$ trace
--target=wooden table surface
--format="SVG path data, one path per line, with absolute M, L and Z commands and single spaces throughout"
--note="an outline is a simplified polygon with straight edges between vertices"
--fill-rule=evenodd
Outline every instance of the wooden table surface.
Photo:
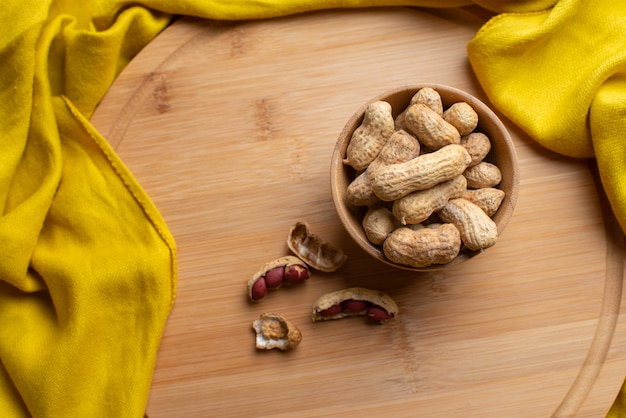
M 347 415 L 397 417 L 491 417 L 604 416 L 626 376 L 626 326 L 622 319 L 623 238 L 605 207 L 589 162 L 567 159 L 543 149 L 504 118 L 515 142 L 521 171 L 520 192 L 515 213 L 495 247 L 461 265 L 431 273 L 401 272 L 369 258 L 346 235 L 333 208 L 329 182 L 330 155 L 340 130 L 359 104 L 391 87 L 422 82 L 443 83 L 466 90 L 488 103 L 468 64 L 465 46 L 486 19 L 462 9 L 442 10 L 383 8 L 315 12 L 271 20 L 227 23 L 186 18 L 174 23 L 137 56 L 117 79 L 91 121 L 110 142 L 161 211 L 178 243 L 178 295 L 161 343 L 147 412 L 150 417 L 333 417 Z M 287 254 L 286 236 L 291 225 L 305 219 L 315 233 L 343 248 L 349 259 L 336 273 L 317 273 L 304 284 L 272 292 L 261 304 L 248 303 L 245 282 L 263 263 Z M 395 297 L 401 314 L 386 325 L 369 325 L 362 317 L 312 324 L 309 311 L 322 293 L 354 285 L 380 289 Z M 300 328 L 304 340 L 294 352 L 256 351 L 251 323 L 265 311 L 280 312 Z

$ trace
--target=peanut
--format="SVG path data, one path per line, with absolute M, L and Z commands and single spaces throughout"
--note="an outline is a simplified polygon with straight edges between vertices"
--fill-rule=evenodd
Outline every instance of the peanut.
M 265 279 L 261 277 L 253 283 L 249 293 L 251 300 L 255 301 L 259 301 L 265 298 L 267 291 L 267 287 Z
M 342 250 L 331 243 L 325 241 L 318 235 L 311 233 L 307 222 L 297 222 L 290 230 L 287 239 L 287 244 L 289 249 L 308 265 L 318 270 L 326 272 L 333 272 L 343 265 L 347 258 L 345 254 Z
M 440 183 L 451 179 L 463 173 L 470 162 L 471 158 L 463 146 L 455 144 L 451 144 L 431 153 L 423 154 L 406 162 L 379 167 L 371 173 L 372 177 L 372 187 L 376 195 L 383 201 L 392 201 L 400 198 L 414 191 L 427 189 Z
M 369 167 L 365 171 L 358 175 L 347 187 L 345 196 L 346 202 L 354 206 L 371 206 L 382 201 L 374 194 L 369 173 Z
M 318 312 L 318 314 L 322 317 L 331 317 L 340 314 L 343 310 L 343 308 L 341 304 L 337 304 L 329 307 Z
M 376 306 L 372 306 L 367 309 L 366 314 L 369 319 L 373 321 L 382 323 L 394 317 L 392 314 L 381 308 Z
M 340 305 L 343 311 L 348 312 L 358 313 L 367 310 L 370 306 L 369 302 L 366 301 L 349 299 L 342 302 Z
M 273 268 L 266 272 L 264 278 L 266 285 L 268 289 L 276 289 L 283 285 L 283 281 L 285 278 L 285 266 L 279 266 Z
M 367 316 L 372 320 L 382 323 L 398 315 L 398 307 L 394 300 L 387 294 L 379 291 L 358 287 L 352 287 L 323 295 L 317 301 L 314 306 L 312 314 L 312 320 L 314 321 L 337 319 L 354 316 Z
M 391 232 L 400 225 L 400 224 L 396 218 L 388 208 L 380 206 L 368 209 L 363 219 L 362 223 L 366 236 L 370 242 L 376 245 L 381 245 Z
M 392 262 L 419 268 L 427 267 L 436 264 L 444 264 L 453 260 L 460 253 L 461 241 L 459 231 L 454 225 L 448 223 L 444 224 L 434 224 L 416 230 L 406 227 L 401 227 L 393 231 L 385 241 L 383 245 L 383 251 L 386 257 Z
M 284 280 L 285 284 L 293 284 L 302 282 L 309 278 L 309 271 L 306 267 L 299 265 L 289 265 L 284 268 Z
M 460 135 L 466 135 L 471 133 L 478 125 L 478 116 L 472 106 L 465 102 L 459 102 L 451 105 L 443 114 L 443 119 L 456 128 Z
M 497 227 L 494 221 L 479 207 L 467 200 L 460 198 L 449 200 L 446 206 L 438 213 L 443 221 L 452 223 L 459 231 L 463 244 L 469 249 L 475 251 L 482 250 L 492 246 L 495 244 L 498 236 Z
M 423 104 L 427 106 L 439 115 L 443 115 L 443 105 L 441 97 L 439 93 L 434 89 L 430 87 L 423 87 L 413 96 L 410 102 L 411 105 L 416 104 Z
M 469 189 L 464 191 L 461 197 L 475 204 L 483 210 L 489 217 L 493 217 L 499 208 L 505 196 L 505 192 L 502 190 L 494 188 L 480 188 L 478 189 Z
M 469 167 L 474 166 L 483 160 L 487 155 L 491 149 L 491 142 L 489 138 L 485 134 L 478 132 L 473 132 L 468 135 L 461 136 L 461 145 L 465 147 L 472 159 L 471 164 L 470 162 Z
M 467 187 L 467 182 L 464 176 L 460 175 L 452 179 L 438 184 L 428 189 L 413 192 L 393 202 L 392 212 L 395 218 L 403 224 L 418 224 L 426 220 L 435 212 L 443 208 L 449 199 L 453 198 L 460 197 Z
M 487 188 L 496 186 L 502 181 L 502 175 L 500 169 L 495 165 L 485 161 L 483 161 L 475 165 L 466 169 L 463 174 L 466 178 L 468 188 Z
M 416 138 L 415 138 L 405 131 L 395 131 L 383 147 L 378 155 L 370 165 L 350 183 L 346 191 L 345 197 L 347 202 L 355 206 L 371 206 L 380 202 L 380 199 L 375 195 L 371 186 L 371 182 L 370 173 L 380 166 L 407 161 L 419 155 L 420 146 Z
M 382 101 L 376 101 L 368 106 L 365 111 L 363 120 L 359 127 L 355 130 L 348 145 L 344 163 L 349 165 L 358 171 L 365 169 L 376 157 L 382 148 L 394 131 L 394 123 L 391 106 L 389 103 Z
M 256 334 L 256 348 L 265 350 L 278 349 L 285 351 L 294 349 L 298 346 L 302 339 L 302 335 L 299 329 L 292 323 L 279 314 L 269 312 L 261 314 L 259 318 L 252 323 L 252 327 Z
M 404 162 L 419 156 L 420 152 L 420 144 L 417 139 L 405 130 L 398 130 L 393 133 L 374 161 L 369 165 L 373 168 L 376 168 L 377 166 L 393 164 Z
M 310 273 L 304 262 L 298 258 L 293 256 L 285 256 L 266 263 L 247 281 L 248 295 L 251 301 L 258 302 L 265 298 L 269 290 L 274 290 L 279 288 L 284 284 L 290 284 L 303 281 L 310 277 Z M 299 271 L 298 280 L 294 280 L 287 276 L 293 274 L 287 272 L 294 271 Z
M 441 116 L 443 113 L 443 103 L 440 94 L 432 88 L 428 87 L 423 87 L 415 93 L 411 99 L 408 107 L 415 104 L 424 104 Z M 406 109 L 396 117 L 395 124 L 396 130 L 406 129 L 405 116 L 406 118 Z
M 423 145 L 432 150 L 437 150 L 447 145 L 460 143 L 461 137 L 458 130 L 441 116 L 424 104 L 416 104 L 409 107 L 406 112 L 405 121 L 406 126 L 409 132 L 414 134 Z

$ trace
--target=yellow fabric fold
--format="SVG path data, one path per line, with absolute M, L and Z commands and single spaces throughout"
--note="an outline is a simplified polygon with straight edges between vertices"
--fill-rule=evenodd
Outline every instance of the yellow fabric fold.
M 2 210 L 0 230 L 0 417 L 143 416 L 160 338 L 175 295 L 175 244 L 160 214 L 107 143 L 90 125 L 87 118 L 123 66 L 170 21 L 168 17 L 137 7 L 124 9 L 99 33 L 94 35 L 86 4 L 75 2 L 74 10 L 64 10 L 59 3 L 47 3 L 53 16 L 40 4 L 18 1 L 3 11 L 2 22 L 17 32 L 0 34 L 0 78 L 2 82 L 0 93 L 0 202 Z M 23 15 L 23 23 L 10 23 Z
M 2 365 L 11 382 L 3 382 L 3 386 L 11 384 L 10 393 L 19 392 L 20 398 L 4 397 L 8 391 L 0 391 L 1 406 L 13 411 L 24 404 L 33 416 L 91 416 L 95 410 L 99 416 L 119 416 L 120 408 L 130 416 L 142 416 L 150 382 L 146 377 L 153 370 L 159 338 L 174 297 L 174 244 L 152 204 L 136 192 L 140 189 L 107 144 L 67 100 L 55 98 L 52 104 L 59 129 L 62 160 L 60 180 L 31 256 L 30 265 L 26 275 L 26 291 L 3 283 L 0 294 L 0 330 Z
M 96 106 L 125 65 L 178 14 L 224 20 L 269 18 L 320 9 L 383 6 L 457 7 L 471 4 L 470 0 L 237 0 L 226 2 L 212 0 L 144 0 L 132 3 L 120 0 L 40 0 L 36 2 L 5 0 L 0 14 L 0 196 L 0 416 L 83 417 L 142 416 L 147 401 L 157 350 L 176 292 L 176 249 L 174 239 L 153 203 L 106 142 L 88 121 Z M 475 0 L 478 5 L 501 14 L 486 24 L 467 48 L 476 75 L 497 108 L 547 148 L 572 157 L 597 157 L 604 186 L 623 229 L 626 225 L 625 142 L 620 140 L 625 124 L 624 28 L 626 12 L 623 2 L 568 0 Z
M 468 46 L 468 56 L 477 78 L 493 104 L 504 114 L 543 146 L 560 154 L 577 158 L 595 158 L 604 190 L 622 230 L 626 232 L 626 143 L 624 139 L 626 128 L 626 2 L 610 0 L 585 1 L 581 0 L 560 0 L 547 10 L 543 1 L 530 2 L 522 9 L 510 10 L 524 13 L 506 13 L 496 16 L 483 26 Z M 609 412 L 608 417 L 626 417 L 626 382 Z
M 622 229 L 626 231 L 626 166 L 624 159 L 626 145 L 620 133 L 625 131 L 626 93 L 623 82 L 626 70 L 626 3 L 609 0 L 588 1 L 578 0 L 561 0 L 552 8 L 533 12 L 501 14 L 489 21 L 468 45 L 468 56 L 479 81 L 494 105 L 538 142 L 547 148 L 563 155 L 579 158 L 596 158 L 603 184 Z

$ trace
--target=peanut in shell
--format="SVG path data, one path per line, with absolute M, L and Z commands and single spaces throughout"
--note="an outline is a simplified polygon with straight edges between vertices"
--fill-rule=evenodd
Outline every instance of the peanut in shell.
M 363 316 L 367 315 L 367 310 L 357 311 L 339 311 L 331 315 L 324 315 L 323 312 L 327 312 L 347 301 L 362 301 L 367 303 L 371 307 L 382 310 L 388 314 L 385 317 L 380 319 L 376 318 L 377 321 L 383 323 L 392 318 L 396 317 L 399 311 L 396 303 L 389 295 L 383 292 L 366 288 L 358 287 L 352 287 L 346 289 L 340 290 L 325 294 L 318 299 L 313 307 L 312 316 L 312 321 L 316 322 L 320 321 L 338 319 L 354 316 Z

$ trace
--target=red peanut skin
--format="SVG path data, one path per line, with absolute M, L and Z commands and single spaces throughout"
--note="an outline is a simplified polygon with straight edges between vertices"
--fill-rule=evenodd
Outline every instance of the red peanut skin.
M 365 314 L 370 320 L 382 323 L 389 319 L 393 318 L 394 316 L 381 307 L 371 305 L 368 301 L 346 300 L 339 304 L 330 307 L 319 312 L 319 314 L 325 317 L 331 317 L 340 314 L 358 314 L 365 311 Z
M 254 284 L 252 287 L 251 292 L 251 296 L 254 301 L 257 301 L 262 299 L 266 296 L 267 292 L 267 287 L 265 279 L 261 276 Z
M 372 320 L 375 321 L 382 322 L 387 320 L 393 318 L 393 315 L 390 314 L 385 310 L 381 308 L 376 306 L 371 306 L 367 311 L 367 317 Z
M 285 267 L 284 274 L 284 279 L 285 283 L 292 284 L 299 283 L 305 281 L 309 276 L 309 272 L 305 267 L 298 265 L 291 265 Z
M 265 298 L 268 292 L 278 289 L 284 285 L 289 285 L 299 283 L 311 277 L 311 273 L 307 265 L 297 257 L 289 255 L 281 257 L 266 263 L 251 277 L 247 280 L 248 296 L 252 302 L 258 302 Z
M 285 271 L 285 266 L 280 266 L 269 270 L 265 275 L 266 288 L 271 289 L 276 289 L 282 285 L 284 277 Z
M 325 317 L 328 317 L 336 315 L 342 312 L 343 310 L 342 306 L 339 304 L 326 309 L 322 311 L 320 311 L 320 314 Z
M 354 300 L 350 299 L 350 300 L 343 301 L 341 305 L 342 306 L 344 311 L 347 312 L 353 312 L 355 313 L 365 311 L 370 305 L 368 302 L 364 301 Z

